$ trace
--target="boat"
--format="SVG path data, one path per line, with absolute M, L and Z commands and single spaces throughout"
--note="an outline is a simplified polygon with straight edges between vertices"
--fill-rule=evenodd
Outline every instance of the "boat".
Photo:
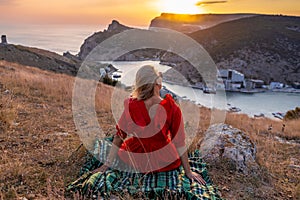
M 229 108 L 228 111 L 231 112 L 239 112 L 242 110 L 240 108 L 233 106 Z
M 119 73 L 113 73 L 112 78 L 116 79 L 121 78 L 121 74 Z
M 274 112 L 276 113 L 272 113 L 272 114 L 274 117 L 282 120 L 284 118 L 285 114 L 281 112 Z
M 262 113 L 258 114 L 254 114 L 255 119 L 256 118 L 264 117 L 266 116 Z
M 203 87 L 203 93 L 210 94 L 216 94 L 216 89 L 207 87 Z

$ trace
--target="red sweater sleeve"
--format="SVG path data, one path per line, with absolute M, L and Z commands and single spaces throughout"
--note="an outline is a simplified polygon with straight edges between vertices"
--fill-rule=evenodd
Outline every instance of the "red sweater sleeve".
M 119 120 L 117 125 L 116 126 L 116 131 L 117 129 L 116 135 L 117 135 L 124 139 L 127 137 L 127 132 L 126 134 L 127 126 L 127 115 L 129 114 L 128 111 L 128 102 L 129 100 L 128 99 L 124 101 L 124 109 L 122 114 Z
M 171 127 L 170 126 L 171 137 L 172 141 L 177 148 L 185 146 L 185 137 L 184 122 L 182 116 L 182 114 L 180 108 L 176 105 L 175 101 L 174 104 L 172 106 Z

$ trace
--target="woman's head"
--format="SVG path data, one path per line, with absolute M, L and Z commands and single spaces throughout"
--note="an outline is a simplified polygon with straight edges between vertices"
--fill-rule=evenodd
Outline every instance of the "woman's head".
M 153 96 L 155 92 L 155 86 L 158 85 L 162 86 L 161 85 L 162 82 L 161 75 L 153 66 L 149 65 L 146 65 L 142 67 L 137 71 L 136 76 L 134 88 L 134 90 L 132 94 L 133 97 L 138 99 L 141 100 L 145 100 Z

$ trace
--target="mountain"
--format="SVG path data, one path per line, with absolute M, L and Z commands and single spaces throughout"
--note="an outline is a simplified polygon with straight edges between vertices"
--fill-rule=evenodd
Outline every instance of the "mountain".
M 278 16 L 269 16 L 258 16 L 249 18 L 245 18 L 229 22 L 223 23 L 209 29 L 195 32 L 189 35 L 198 42 L 208 51 L 219 68 L 228 68 L 235 69 L 245 74 L 246 77 L 262 79 L 267 83 L 271 81 L 279 81 L 285 83 L 291 83 L 299 80 L 300 76 L 300 17 Z
M 195 32 L 196 31 L 206 29 L 221 23 L 238 19 L 248 17 L 252 17 L 257 15 L 255 14 L 194 14 L 196 15 L 181 14 L 163 13 L 158 17 L 154 18 L 151 22 L 150 27 L 166 28 L 175 30 L 180 32 L 187 33 Z
M 292 82 L 299 81 L 300 75 L 300 17 L 264 15 L 259 15 L 252 17 L 244 18 L 219 24 L 213 27 L 188 34 L 188 35 L 202 45 L 208 52 L 215 62 L 219 69 L 234 69 L 245 74 L 246 78 L 252 78 L 264 80 L 267 83 L 274 81 L 279 81 L 290 85 Z M 174 68 L 180 72 L 183 71 L 185 76 L 195 79 L 195 72 L 189 64 L 181 61 L 177 63 L 178 68 Z M 175 55 L 169 54 L 164 56 L 161 60 L 166 63 L 172 62 Z M 189 71 L 188 75 L 185 71 Z
M 80 51 L 78 55 L 80 60 L 84 60 L 93 49 L 102 42 L 110 37 L 114 35 L 122 32 L 128 30 L 135 29 L 121 24 L 117 21 L 113 20 L 106 30 L 97 32 L 92 35 L 86 39 L 80 49 Z M 138 50 L 131 52 L 127 53 L 124 55 L 120 57 L 115 59 L 115 60 L 122 61 L 131 61 L 152 60 L 157 60 L 161 57 L 162 51 L 160 51 L 152 49 L 140 49 L 142 50 Z

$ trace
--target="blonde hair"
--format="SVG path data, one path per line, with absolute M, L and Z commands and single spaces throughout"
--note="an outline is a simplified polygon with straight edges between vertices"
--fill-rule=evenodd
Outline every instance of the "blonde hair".
M 132 95 L 133 98 L 137 98 L 139 100 L 144 100 L 148 99 L 154 95 L 154 87 L 156 83 L 157 80 L 160 76 L 159 72 L 152 66 L 150 65 L 146 65 L 144 66 L 143 66 L 137 71 L 136 76 L 135 82 L 134 89 L 131 95 Z

